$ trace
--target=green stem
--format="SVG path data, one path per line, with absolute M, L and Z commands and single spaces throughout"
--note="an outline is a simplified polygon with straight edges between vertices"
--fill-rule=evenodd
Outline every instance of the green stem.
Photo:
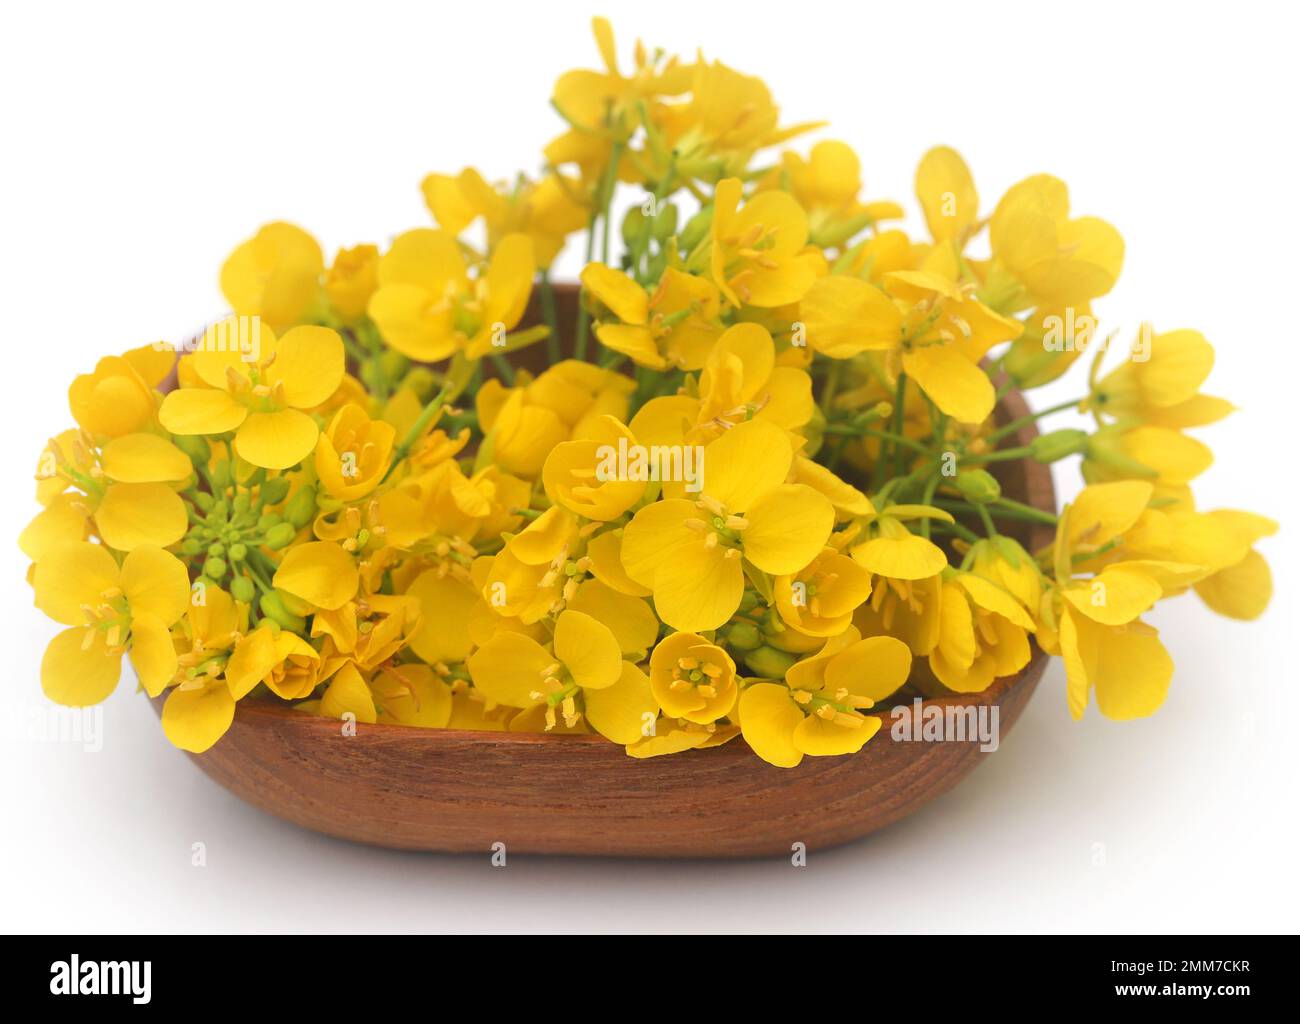
M 997 441 L 1044 417 L 1076 407 L 1086 399 L 1075 399 L 1070 401 L 1064 402 L 1013 420 L 987 435 L 985 439 L 990 443 Z
M 389 476 L 400 462 L 404 460 L 429 425 L 438 415 L 445 403 L 450 392 L 449 386 L 445 386 L 431 399 L 394 452 L 392 461 L 385 478 Z
M 963 455 L 960 461 L 964 464 L 975 462 L 985 463 L 989 462 L 1008 461 L 1029 457 L 1031 453 L 1031 447 L 1027 446 L 999 450 L 983 454 L 971 454 Z
M 549 268 L 545 268 L 541 271 L 540 288 L 540 294 L 543 319 L 550 330 L 547 341 L 548 359 L 553 366 L 561 361 L 560 340 L 554 290 L 549 274 Z
M 989 538 L 996 538 L 998 533 L 988 509 L 984 503 L 975 503 L 974 506 L 984 526 L 986 533 Z

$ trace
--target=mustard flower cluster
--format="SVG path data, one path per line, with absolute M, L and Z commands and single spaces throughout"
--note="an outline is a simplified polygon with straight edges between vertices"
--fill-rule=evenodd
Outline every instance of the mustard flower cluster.
M 1074 211 L 1064 182 L 1043 173 L 1021 180 L 989 208 L 959 154 L 942 146 L 923 155 L 914 182 L 926 234 L 905 234 L 898 204 L 865 198 L 857 155 L 841 141 L 786 148 L 815 124 L 785 127 L 763 81 L 701 56 L 687 62 L 638 45 L 630 70 L 620 63 L 608 23 L 594 20 L 602 67 L 562 74 L 551 97 L 565 130 L 545 148 L 542 174 L 494 183 L 472 169 L 428 175 L 422 189 L 434 225 L 326 256 L 313 236 L 288 223 L 268 223 L 229 256 L 219 278 L 232 314 L 183 347 L 155 344 L 103 359 L 68 390 L 74 427 L 47 442 L 36 471 L 40 512 L 21 535 L 38 609 L 65 626 L 45 652 L 41 684 L 54 702 L 91 705 L 115 690 L 125 653 L 175 745 L 199 753 L 221 740 L 243 699 L 285 701 L 300 712 L 367 723 L 454 729 L 599 734 L 642 758 L 742 740 L 773 765 L 857 752 L 881 727 L 880 709 L 918 694 L 977 693 L 1026 667 L 1035 645 L 1065 660 L 1069 709 L 1081 716 L 1091 699 L 1112 719 L 1149 715 L 1163 702 L 1174 666 L 1145 614 L 1157 601 L 1192 590 L 1216 613 L 1254 619 L 1271 596 L 1270 569 L 1254 548 L 1277 524 L 1252 512 L 1198 509 L 1190 485 L 1212 463 L 1209 448 L 1189 433 L 1233 411 L 1202 390 L 1215 354 L 1198 331 L 1142 329 L 1109 371 L 1093 308 L 1119 277 L 1125 245 L 1110 223 Z M 1079 457 L 1087 487 L 1060 515 L 1002 494 L 996 464 Z M 1092 366 L 1078 399 L 1008 423 L 996 414 L 1002 394 L 1054 382 L 1087 352 Z M 587 249 L 577 316 L 561 324 L 549 266 L 579 233 Z M 1016 447 L 1019 428 L 1066 408 L 1091 414 L 1095 428 L 1054 430 Z M 1025 524 L 1051 526 L 1055 539 L 1028 551 Z

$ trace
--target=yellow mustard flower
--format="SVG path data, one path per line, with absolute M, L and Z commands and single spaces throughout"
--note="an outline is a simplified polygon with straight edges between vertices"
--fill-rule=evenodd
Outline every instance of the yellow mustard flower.
M 548 730 L 556 728 L 558 714 L 572 728 L 584 714 L 578 703 L 586 694 L 624 684 L 624 664 L 619 646 L 611 630 L 583 612 L 567 610 L 557 615 L 551 649 L 520 633 L 506 631 L 497 634 L 469 657 L 467 664 L 476 688 L 493 702 L 523 709 L 541 706 Z M 634 690 L 634 677 L 627 689 Z
M 365 315 L 370 298 L 378 286 L 378 268 L 380 256 L 377 245 L 364 244 L 339 250 L 324 279 L 324 289 L 332 309 L 342 321 L 349 323 L 357 322 Z
M 762 420 L 752 420 L 733 427 L 703 450 L 704 484 L 697 499 L 669 498 L 641 508 L 625 528 L 621 556 L 628 576 L 653 590 L 656 611 L 664 622 L 680 630 L 717 629 L 736 611 L 744 588 L 743 560 L 764 572 L 779 575 L 799 571 L 824 546 L 834 522 L 834 509 L 823 495 L 805 484 L 785 484 L 794 458 L 788 436 L 778 427 Z
M 677 367 L 687 370 L 699 370 L 724 329 L 718 319 L 720 295 L 712 281 L 670 267 L 665 269 L 652 295 L 624 274 L 599 263 L 588 263 L 580 277 L 585 289 L 614 314 L 615 321 L 597 321 L 595 334 L 606 347 L 626 355 L 639 365 L 658 370 Z
M 523 234 L 532 241 L 538 267 L 548 268 L 561 250 L 569 235 L 585 226 L 591 216 L 588 204 L 580 200 L 581 183 L 569 177 L 551 173 L 535 183 L 521 177 L 508 187 L 489 184 L 475 169 L 467 168 L 458 175 L 429 174 L 421 184 L 426 204 L 440 227 L 458 235 L 481 217 L 487 229 L 488 251 L 493 253 L 502 240 L 512 234 Z
M 536 266 L 532 242 L 526 235 L 512 234 L 502 239 L 482 275 L 471 278 L 466 258 L 454 235 L 444 230 L 416 229 L 398 236 L 378 266 L 379 287 L 370 300 L 369 312 L 387 344 L 416 361 L 437 362 L 460 352 L 475 360 L 507 345 L 506 334 L 518 324 L 528 303 Z
M 650 686 L 655 699 L 666 715 L 700 725 L 708 725 L 728 715 L 735 705 L 739 693 L 734 662 L 725 650 L 693 632 L 685 631 L 670 634 L 656 646 L 650 658 Z
M 115 437 L 146 430 L 155 419 L 160 399 L 155 390 L 169 374 L 176 362 L 175 352 L 167 345 L 145 345 L 120 355 L 100 359 L 92 373 L 78 375 L 70 386 L 68 394 L 71 412 L 78 425 L 91 436 Z
M 1157 334 L 1148 326 L 1144 326 L 1127 359 L 1104 377 L 1092 384 L 1090 396 L 1081 408 L 1123 421 L 1135 421 L 1160 428 L 1178 430 L 1215 422 L 1230 413 L 1233 407 L 1224 400 L 1201 394 L 1199 390 L 1211 371 L 1214 361 L 1214 350 L 1201 333 L 1193 330 L 1179 330 Z
M 260 316 L 273 331 L 282 332 L 301 322 L 319 300 L 321 275 L 324 270 L 324 258 L 320 246 L 312 236 L 300 228 L 285 222 L 274 222 L 265 225 L 250 239 L 240 244 L 231 254 L 221 269 L 220 280 L 222 291 L 237 316 Z
M 57 703 L 79 707 L 103 701 L 117 686 L 122 654 L 127 651 L 145 690 L 156 697 L 176 673 L 178 661 L 169 630 L 185 613 L 190 590 L 185 564 L 171 554 L 157 547 L 141 546 L 127 553 L 120 566 L 105 547 L 84 541 L 62 545 L 48 552 L 35 568 L 33 580 L 37 607 L 52 619 L 70 627 L 53 638 L 42 660 L 41 676 L 44 693 Z
M 806 159 L 792 151 L 783 152 L 780 166 L 773 169 L 759 184 L 764 188 L 779 188 L 791 193 L 809 214 L 810 241 L 823 249 L 843 246 L 863 229 L 881 220 L 901 218 L 904 210 L 895 203 L 883 201 L 864 203 L 859 200 L 861 185 L 861 163 L 851 147 L 842 141 L 824 140 L 812 146 Z
M 949 690 L 962 693 L 982 692 L 997 678 L 1013 675 L 1027 664 L 1031 653 L 1028 636 L 1037 627 L 1030 615 L 1011 593 L 982 577 L 970 572 L 955 572 L 942 582 L 939 595 L 939 628 L 937 641 L 928 658 L 929 665 L 936 678 Z
M 648 485 L 649 467 L 643 465 L 644 473 L 632 472 L 620 475 L 618 452 L 621 448 L 624 453 L 637 450 L 637 440 L 628 428 L 612 416 L 604 415 L 597 420 L 586 430 L 584 438 L 558 444 L 548 455 L 542 471 L 542 479 L 547 496 L 555 503 L 586 519 L 600 521 L 610 521 L 622 515 L 642 498 Z
M 1150 715 L 1164 702 L 1174 666 L 1155 629 L 1139 619 L 1170 588 L 1180 587 L 1203 572 L 1199 567 L 1154 560 L 1137 560 L 1112 563 L 1090 578 L 1075 578 L 1073 560 L 1078 544 L 1097 551 L 1121 535 L 1137 521 L 1152 490 L 1138 485 L 1112 485 L 1104 490 L 1088 487 L 1062 513 L 1053 549 L 1055 586 L 1043 595 L 1038 640 L 1045 650 L 1063 657 L 1067 676 L 1067 697 L 1072 716 L 1081 718 L 1094 690 L 1100 711 L 1109 718 L 1125 719 Z
M 108 547 L 127 552 L 141 546 L 167 547 L 179 541 L 189 527 L 185 504 L 175 491 L 194 475 L 191 460 L 165 437 L 150 433 L 130 433 L 111 438 L 96 452 L 86 437 L 70 431 L 48 443 L 38 474 L 39 490 L 46 484 L 75 489 L 51 496 L 51 507 L 29 526 L 22 542 L 32 559 L 58 540 L 83 540 L 90 524 Z
M 297 326 L 278 339 L 265 323 L 245 327 L 250 345 L 230 343 L 232 338 L 241 337 L 239 324 L 229 321 L 206 332 L 201 350 L 193 354 L 193 368 L 206 387 L 184 387 L 167 395 L 158 414 L 164 428 L 178 435 L 218 434 L 235 431 L 234 446 L 240 457 L 255 466 L 283 470 L 301 462 L 315 448 L 320 431 L 316 422 L 306 411 L 326 401 L 340 385 L 344 369 L 344 348 L 337 332 L 318 326 Z
M 881 718 L 863 713 L 903 685 L 910 673 L 911 655 L 906 645 L 891 636 L 861 637 L 853 627 L 827 641 L 820 652 L 791 666 L 783 683 L 757 682 L 746 688 L 740 699 L 739 714 L 743 737 L 759 757 L 779 767 L 796 767 L 805 755 L 830 756 L 855 753 L 881 729 Z
M 990 219 L 989 230 L 992 263 L 982 295 L 1000 312 L 1011 312 L 1037 305 L 1080 306 L 1109 292 L 1119 276 L 1124 256 L 1124 241 L 1112 225 L 1096 217 L 1071 217 L 1068 190 L 1064 182 L 1042 173 L 1026 179 L 1009 189 L 999 202 Z
M 236 701 L 224 676 L 225 665 L 234 646 L 247 629 L 249 607 L 216 586 L 204 587 L 201 600 L 192 599 L 185 617 L 174 632 L 179 650 L 176 684 L 168 694 L 162 713 L 163 732 L 176 747 L 199 754 L 212 747 L 226 732 L 233 722 Z
M 777 609 L 783 621 L 796 631 L 811 636 L 826 637 L 837 636 L 850 626 L 854 611 L 869 597 L 871 590 L 871 576 L 862 566 L 835 548 L 828 546 L 820 552 L 803 568 L 797 572 L 778 576 L 773 583 Z
M 360 406 L 350 403 L 339 410 L 318 438 L 315 453 L 315 467 L 322 486 L 332 496 L 342 501 L 356 501 L 373 491 L 384 478 L 389 469 L 396 432 L 391 425 L 381 420 L 372 420 Z
M 798 302 L 808 291 L 817 275 L 820 257 L 805 248 L 808 236 L 808 216 L 791 195 L 780 191 L 760 192 L 742 205 L 742 182 L 736 178 L 728 178 L 718 183 L 714 198 L 709 267 L 712 279 L 731 304 L 773 307 Z

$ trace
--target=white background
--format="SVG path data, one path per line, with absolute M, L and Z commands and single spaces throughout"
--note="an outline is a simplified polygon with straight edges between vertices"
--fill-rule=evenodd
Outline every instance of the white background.
M 1048 170 L 1069 181 L 1075 210 L 1111 219 L 1129 245 L 1122 281 L 1098 307 L 1105 324 L 1200 328 L 1220 353 L 1207 390 L 1232 398 L 1244 411 L 1206 433 L 1219 461 L 1196 486 L 1203 507 L 1243 505 L 1280 518 L 1284 533 L 1262 545 L 1281 587 L 1270 612 L 1254 625 L 1219 620 L 1187 597 L 1153 615 L 1179 666 L 1167 704 L 1157 718 L 1131 723 L 1068 719 L 1060 667 L 1054 665 L 1015 732 L 970 780 L 914 817 L 864 842 L 812 855 L 809 865 L 627 863 L 516 857 L 501 871 L 487 859 L 378 852 L 301 832 L 240 804 L 167 745 L 146 702 L 124 685 L 105 706 L 102 752 L 27 740 L 42 648 L 55 629 L 34 610 L 14 538 L 36 509 L 30 480 L 44 439 L 69 425 L 65 387 L 102 354 L 188 333 L 223 310 L 215 272 L 226 253 L 267 219 L 288 218 L 315 232 L 328 251 L 428 223 L 417 185 L 424 173 L 475 164 L 494 177 L 537 167 L 539 147 L 560 128 L 546 101 L 560 70 L 597 63 L 582 4 L 224 3 L 6 5 L 0 19 L 0 313 L 4 358 L 0 588 L 6 677 L 0 691 L 1 924 L 5 930 L 1155 930 L 1294 930 L 1297 922 L 1296 839 L 1295 517 L 1297 206 L 1295 23 L 1285 4 L 1101 4 L 606 3 L 626 62 L 635 35 L 688 55 L 695 47 L 768 81 L 788 122 L 823 118 L 862 155 L 868 195 L 910 202 L 915 160 L 937 142 L 955 145 L 972 165 L 986 210 L 1019 177 Z M 1034 400 L 1066 400 L 1080 385 L 1077 376 Z M 1057 474 L 1063 498 L 1078 486 L 1072 466 Z M 191 867 L 192 843 L 206 843 L 208 866 Z

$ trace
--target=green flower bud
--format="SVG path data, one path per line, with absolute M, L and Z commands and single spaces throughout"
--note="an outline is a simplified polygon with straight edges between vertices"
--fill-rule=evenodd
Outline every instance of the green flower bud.
M 745 653 L 743 659 L 746 665 L 755 675 L 770 679 L 782 679 L 786 672 L 798 659 L 796 655 L 783 652 L 767 646 L 761 646 L 755 650 Z
M 246 603 L 251 603 L 256 593 L 255 587 L 251 579 L 246 576 L 241 575 L 234 578 L 230 585 L 230 593 L 237 600 Z
M 758 629 L 754 624 L 746 622 L 734 622 L 725 629 L 723 636 L 724 641 L 732 648 L 739 651 L 753 651 L 763 645 L 763 639 Z
M 231 482 L 231 465 L 229 459 L 222 459 L 214 463 L 210 471 L 210 476 L 213 486 L 220 489 L 228 487 Z
M 386 380 L 393 381 L 401 379 L 410 367 L 410 360 L 401 353 L 393 349 L 386 349 L 379 359 L 379 367 Z
M 211 511 L 216 499 L 211 493 L 199 491 L 195 494 L 194 499 L 199 508 L 206 513 Z
M 263 504 L 270 505 L 277 505 L 287 497 L 290 486 L 290 480 L 286 477 L 278 477 L 267 480 L 261 485 L 260 498 Z
M 238 562 L 243 561 L 247 556 L 247 548 L 245 544 L 241 543 L 233 543 L 230 547 L 227 553 L 231 561 Z
M 413 389 L 422 402 L 427 402 L 432 396 L 434 391 L 440 384 L 439 378 L 427 368 L 422 366 L 415 366 L 408 372 L 402 380 L 402 387 Z
M 679 244 L 682 252 L 690 252 L 706 237 L 711 227 L 714 207 L 710 205 L 703 208 L 688 221 L 679 236 Z
M 997 500 L 1001 495 L 1000 485 L 990 472 L 980 469 L 960 471 L 954 479 L 955 488 L 968 500 L 977 504 L 987 504 Z
M 1035 460 L 1044 463 L 1051 463 L 1066 457 L 1083 452 L 1088 446 L 1088 434 L 1082 430 L 1071 428 L 1064 428 L 1036 436 L 1029 444 L 1031 455 Z
M 214 580 L 220 580 L 225 574 L 227 570 L 227 563 L 223 558 L 215 556 L 209 556 L 205 561 L 203 568 L 203 574 Z
M 669 201 L 660 204 L 658 212 L 655 217 L 652 232 L 655 239 L 661 242 L 665 241 L 676 233 L 679 215 L 677 206 Z
M 223 499 L 219 499 L 213 503 L 212 507 L 209 513 L 209 518 L 215 523 L 224 524 L 228 521 L 230 512 L 228 503 Z
M 249 511 L 251 504 L 251 495 L 246 491 L 240 491 L 234 498 L 231 505 L 232 510 L 235 515 L 240 515 Z
M 759 602 L 759 597 L 753 590 L 747 590 L 743 592 L 739 608 L 740 613 L 748 613 L 758 606 Z
M 285 607 L 282 596 L 278 591 L 273 590 L 267 593 L 262 594 L 258 602 L 260 611 L 263 616 L 274 621 L 284 628 L 297 632 L 303 631 L 306 625 L 305 618 L 294 615 Z
M 278 550 L 291 544 L 297 532 L 292 523 L 284 522 L 275 526 L 265 533 L 264 544 L 274 550 Z
M 264 513 L 257 521 L 258 530 L 267 531 L 283 522 L 284 518 L 278 513 Z
M 210 448 L 206 439 L 200 435 L 178 435 L 173 438 L 173 443 L 190 458 L 196 466 L 206 465 L 211 455 Z
M 640 206 L 632 206 L 627 211 L 621 223 L 621 237 L 626 246 L 630 249 L 636 246 L 643 236 L 645 229 L 646 216 Z
M 209 556 L 220 557 L 225 556 L 225 545 L 219 541 L 213 543 L 208 547 L 206 552 Z
M 309 486 L 303 486 L 289 500 L 283 511 L 284 518 L 296 528 L 301 528 L 307 525 L 316 515 L 316 488 Z
M 181 553 L 188 557 L 195 557 L 203 551 L 203 544 L 197 537 L 189 536 L 182 541 L 181 548 Z

